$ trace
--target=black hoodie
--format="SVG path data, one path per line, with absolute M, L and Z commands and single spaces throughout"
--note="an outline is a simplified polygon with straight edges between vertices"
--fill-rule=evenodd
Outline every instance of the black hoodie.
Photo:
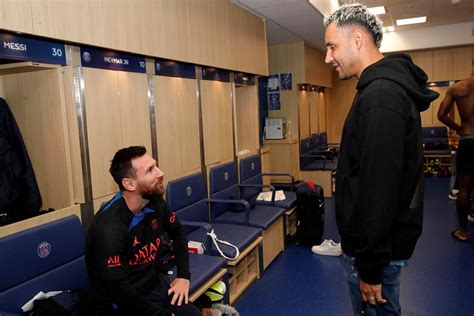
M 342 136 L 340 155 L 336 178 L 336 215 L 338 228 L 342 239 L 342 248 L 345 253 L 356 258 L 356 266 L 363 281 L 370 284 L 381 284 L 383 268 L 392 260 L 408 259 L 412 255 L 416 242 L 422 231 L 423 207 L 423 159 L 420 112 L 426 110 L 439 94 L 426 88 L 427 76 L 423 70 L 412 63 L 411 57 L 404 54 L 392 54 L 366 68 L 362 73 L 357 85 L 357 94 L 345 122 Z

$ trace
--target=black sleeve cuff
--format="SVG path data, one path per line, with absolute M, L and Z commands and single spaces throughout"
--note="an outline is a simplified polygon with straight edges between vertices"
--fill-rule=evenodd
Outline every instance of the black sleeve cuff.
M 383 283 L 382 282 L 383 272 L 384 266 L 382 265 L 380 266 L 376 266 L 368 268 L 360 268 L 358 269 L 359 275 L 361 280 L 368 284 L 374 285 Z
M 188 271 L 184 271 L 184 268 L 183 271 L 180 271 L 180 269 L 178 269 L 177 276 L 177 278 L 181 278 L 185 279 L 190 280 L 190 272 Z

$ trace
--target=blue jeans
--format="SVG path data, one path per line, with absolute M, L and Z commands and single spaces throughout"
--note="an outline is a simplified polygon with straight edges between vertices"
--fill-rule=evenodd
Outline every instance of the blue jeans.
M 355 258 L 347 255 L 343 253 L 343 272 L 349 287 L 349 289 L 354 315 L 368 315 L 372 316 L 379 315 L 401 315 L 401 309 L 399 301 L 400 287 L 400 276 L 401 268 L 407 266 L 408 264 L 407 260 L 391 261 L 388 266 L 384 268 L 382 282 L 382 297 L 387 300 L 387 303 L 382 305 L 372 305 L 362 301 L 359 285 L 359 274 L 355 266 Z

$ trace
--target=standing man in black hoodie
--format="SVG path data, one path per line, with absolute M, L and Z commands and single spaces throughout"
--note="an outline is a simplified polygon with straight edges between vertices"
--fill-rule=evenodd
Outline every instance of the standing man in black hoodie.
M 354 313 L 398 315 L 402 312 L 399 302 L 400 268 L 406 265 L 414 250 L 416 242 L 422 231 L 423 207 L 423 170 L 420 111 L 425 111 L 438 94 L 426 88 L 427 76 L 423 70 L 413 64 L 409 55 L 395 54 L 384 57 L 379 50 L 382 38 L 382 28 L 380 20 L 360 4 L 343 5 L 332 14 L 325 17 L 326 63 L 333 65 L 341 80 L 358 78 L 357 94 L 345 122 L 342 135 L 340 155 L 336 178 L 336 219 L 342 242 L 344 273 L 349 285 Z

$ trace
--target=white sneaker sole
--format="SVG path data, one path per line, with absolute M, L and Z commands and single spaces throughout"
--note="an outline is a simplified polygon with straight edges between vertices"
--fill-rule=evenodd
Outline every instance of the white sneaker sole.
M 340 256 L 342 255 L 342 251 L 340 248 L 336 250 L 337 249 L 322 249 L 318 246 L 313 246 L 311 249 L 311 251 L 315 254 L 327 256 L 336 256 L 334 257 Z

